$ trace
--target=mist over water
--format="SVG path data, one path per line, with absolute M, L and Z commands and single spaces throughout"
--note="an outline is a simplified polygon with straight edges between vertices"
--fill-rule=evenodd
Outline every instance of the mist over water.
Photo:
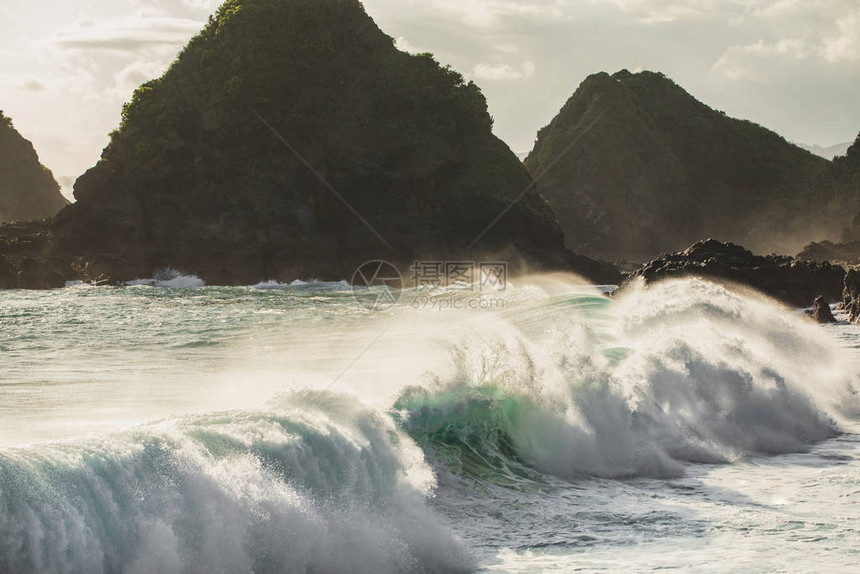
M 854 327 L 821 328 L 770 301 L 691 279 L 632 291 L 614 301 L 564 275 L 521 278 L 505 292 L 482 294 L 462 287 L 432 294 L 456 302 L 491 297 L 503 303 L 490 308 L 451 305 L 444 311 L 415 303 L 428 293 L 408 290 L 397 307 L 375 314 L 356 304 L 346 284 L 266 283 L 247 288 L 200 287 L 192 278 L 173 276 L 122 288 L 75 286 L 52 292 L 4 292 L 0 297 L 4 374 L 0 388 L 0 570 L 14 572 L 273 572 L 277 571 L 442 572 L 539 563 L 547 554 L 582 560 L 578 549 L 674 543 L 685 549 L 734 528 L 713 506 L 716 497 L 734 508 L 747 508 L 743 497 L 723 497 L 708 480 L 725 469 L 756 480 L 767 461 L 788 461 L 781 474 L 791 477 L 798 456 L 856 478 L 857 360 Z M 843 521 L 822 536 L 847 536 Z M 693 493 L 679 507 L 677 492 Z M 844 482 L 831 493 L 842 496 Z
M 682 475 L 685 462 L 725 463 L 749 456 L 797 452 L 839 433 L 839 422 L 859 412 L 855 376 L 837 347 L 817 327 L 767 302 L 748 299 L 703 282 L 687 281 L 633 293 L 616 303 L 592 301 L 599 311 L 585 313 L 579 322 L 564 306 L 588 304 L 581 296 L 540 309 L 513 313 L 504 335 L 492 347 L 487 341 L 498 337 L 484 334 L 476 347 L 468 342 L 454 348 L 455 374 L 429 391 L 424 388 L 407 390 L 395 407 L 405 407 L 404 427 L 430 441 L 455 441 L 478 454 L 507 449 L 531 467 L 566 479 L 584 475 L 608 477 L 642 476 L 667 477 Z

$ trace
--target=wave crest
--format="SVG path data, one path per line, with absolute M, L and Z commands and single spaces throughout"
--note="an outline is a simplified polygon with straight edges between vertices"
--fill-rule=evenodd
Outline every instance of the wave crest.
M 426 507 L 425 498 L 434 484 L 419 448 L 395 429 L 389 419 L 351 399 L 320 393 L 302 393 L 277 399 L 267 411 L 199 415 L 147 426 L 97 442 L 50 445 L 0 453 L 0 570 L 7 572 L 282 572 L 286 571 L 421 572 L 467 571 L 473 565 L 465 551 Z
M 838 420 L 859 412 L 854 371 L 844 364 L 839 348 L 819 328 L 763 300 L 738 295 L 710 283 L 690 279 L 634 291 L 607 307 L 602 321 L 574 319 L 552 335 L 536 339 L 512 329 L 501 338 L 459 343 L 453 348 L 454 375 L 426 389 L 408 389 L 394 405 L 402 425 L 418 441 L 450 454 L 452 449 L 465 454 L 463 460 L 481 459 L 477 474 L 486 475 L 485 466 L 509 473 L 511 461 L 564 478 L 586 475 L 603 477 L 678 476 L 688 462 L 721 463 L 744 457 L 804 451 L 810 445 L 839 434 Z M 475 465 L 466 463 L 465 471 L 476 471 Z

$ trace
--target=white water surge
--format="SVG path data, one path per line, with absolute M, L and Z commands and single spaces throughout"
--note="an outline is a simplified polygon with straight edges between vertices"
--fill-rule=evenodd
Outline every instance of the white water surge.
M 745 541 L 739 555 L 778 547 L 780 560 L 814 555 L 838 570 L 855 551 L 837 543 L 850 534 L 840 519 L 803 549 L 792 542 L 798 530 L 782 531 L 767 511 L 732 518 L 757 503 L 770 464 L 801 489 L 809 459 L 831 475 L 833 487 L 817 485 L 816 497 L 845 496 L 853 505 L 860 452 L 852 434 L 859 411 L 855 326 L 820 327 L 769 301 L 691 279 L 633 291 L 614 301 L 561 275 L 521 280 L 505 293 L 480 293 L 461 288 L 431 294 L 449 301 L 492 300 L 493 305 L 426 305 L 427 292 L 405 292 L 398 307 L 376 314 L 356 305 L 346 284 L 262 283 L 252 288 L 203 287 L 180 276 L 120 288 L 79 286 L 46 293 L 0 292 L 4 375 L 0 387 L 0 570 L 11 572 L 398 572 L 445 572 L 478 569 L 574 568 L 578 565 L 632 571 L 635 564 L 674 567 L 689 564 L 727 566 L 719 540 Z M 804 500 L 806 516 L 824 512 L 824 504 Z M 857 506 L 843 506 L 851 517 L 860 518 Z

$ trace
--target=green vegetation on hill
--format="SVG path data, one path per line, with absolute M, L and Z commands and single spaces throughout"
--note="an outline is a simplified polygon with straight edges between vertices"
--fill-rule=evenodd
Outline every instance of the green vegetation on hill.
M 122 121 L 98 163 L 75 184 L 76 205 L 54 224 L 54 233 L 82 253 L 110 252 L 144 265 L 172 265 L 222 283 L 306 275 L 341 278 L 365 259 L 457 256 L 517 196 L 532 185 L 530 174 L 503 142 L 494 136 L 485 100 L 478 87 L 427 54 L 412 55 L 396 50 L 392 39 L 380 31 L 357 0 L 227 0 L 162 77 L 141 86 L 123 110 Z M 475 248 L 486 251 L 509 250 L 547 260 L 564 256 L 562 234 L 550 209 L 536 190 L 530 190 Z M 394 254 L 317 177 L 304 160 L 394 248 Z M 298 157 L 263 124 L 262 116 L 302 158 Z
M 0 223 L 41 219 L 52 216 L 69 203 L 61 196 L 59 187 L 50 171 L 41 164 L 32 144 L 16 131 L 11 120 L 0 111 Z
M 553 121 L 541 130 L 526 164 L 539 181 L 540 189 L 560 219 L 568 247 L 587 254 L 644 261 L 661 253 L 678 250 L 700 239 L 711 236 L 738 242 L 758 252 L 794 253 L 806 242 L 824 232 L 834 224 L 810 211 L 820 198 L 813 183 L 829 165 L 827 161 L 793 145 L 775 133 L 749 121 L 734 119 L 701 103 L 664 75 L 652 72 L 631 73 L 624 70 L 613 75 L 598 73 L 587 78 Z

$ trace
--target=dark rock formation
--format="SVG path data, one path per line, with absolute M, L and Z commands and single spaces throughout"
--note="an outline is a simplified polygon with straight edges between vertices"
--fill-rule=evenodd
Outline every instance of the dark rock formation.
M 824 238 L 834 229 L 830 214 L 814 208 L 821 199 L 812 184 L 818 174 L 827 169 L 829 162 L 785 141 L 781 136 L 751 122 L 734 119 L 701 103 L 662 74 L 650 72 L 633 74 L 625 70 L 612 75 L 601 73 L 588 77 L 549 125 L 541 130 L 526 163 L 563 226 L 568 247 L 586 255 L 645 262 L 661 253 L 677 251 L 704 237 L 719 236 L 748 246 L 760 252 L 794 253 L 811 240 Z
M 809 307 L 820 294 L 828 301 L 838 301 L 841 297 L 845 272 L 844 268 L 830 264 L 797 260 L 787 256 L 757 256 L 740 246 L 711 239 L 695 244 L 682 252 L 664 256 L 654 260 L 632 275 L 622 284 L 621 290 L 640 277 L 648 283 L 671 278 L 698 277 L 718 282 L 748 286 L 794 307 Z
M 843 297 L 843 309 L 849 313 L 849 320 L 853 322 L 860 320 L 860 270 L 854 269 L 850 269 L 846 274 L 844 282 Z
M 797 256 L 798 259 L 810 261 L 829 261 L 833 263 L 848 265 L 860 265 L 860 241 L 854 241 L 847 243 L 834 243 L 830 241 L 812 242 L 804 248 Z
M 33 145 L 16 131 L 10 119 L 0 111 L 0 222 L 36 220 L 53 216 L 69 203 L 61 194 L 59 186 L 50 171 L 41 164 Z
M 65 284 L 68 273 L 67 266 L 62 258 L 51 255 L 51 243 L 46 221 L 32 221 L 0 225 L 0 289 L 13 289 L 22 288 L 45 289 L 61 287 Z
M 812 312 L 812 318 L 817 322 L 821 324 L 829 324 L 836 323 L 837 321 L 832 313 L 830 305 L 826 299 L 822 296 L 818 296 L 814 302 L 814 308 Z
M 407 269 L 413 260 L 507 261 L 513 270 L 573 269 L 601 283 L 620 279 L 614 268 L 572 254 L 563 248 L 563 233 L 552 211 L 536 189 L 527 169 L 504 143 L 492 134 L 492 121 L 479 88 L 426 54 L 412 55 L 396 50 L 392 39 L 379 30 L 357 0 L 228 0 L 161 78 L 142 85 L 123 109 L 122 122 L 96 165 L 75 182 L 76 202 L 56 217 L 46 229 L 24 236 L 0 232 L 0 254 L 13 243 L 29 242 L 48 267 L 66 277 L 113 282 L 151 275 L 161 266 L 195 274 L 212 284 L 249 284 L 264 279 L 348 279 L 365 260 L 385 259 Z

